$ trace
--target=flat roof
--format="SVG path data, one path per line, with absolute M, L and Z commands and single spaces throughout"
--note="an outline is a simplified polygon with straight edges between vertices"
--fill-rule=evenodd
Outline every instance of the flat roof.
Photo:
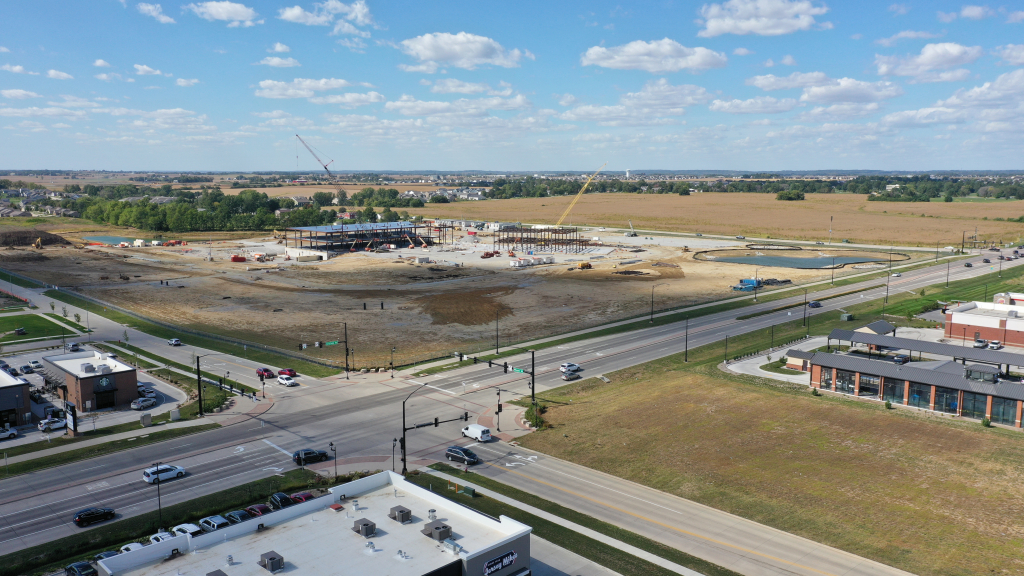
M 100 366 L 107 366 L 111 370 L 105 374 L 135 371 L 135 368 L 116 359 L 109 357 L 106 353 L 91 350 L 43 357 L 43 359 L 63 371 L 79 378 L 85 378 L 101 375 Z M 90 364 L 95 368 L 90 373 L 82 370 L 83 364 Z
M 228 576 L 268 576 L 266 569 L 257 564 L 263 554 L 273 551 L 283 558 L 286 572 L 311 575 L 332 574 L 357 574 L 403 576 L 420 576 L 449 564 L 481 554 L 492 555 L 499 546 L 529 534 L 531 528 L 509 518 L 494 519 L 452 502 L 408 482 L 399 475 L 386 471 L 331 489 L 332 493 L 195 539 L 180 535 L 179 555 L 170 559 L 154 545 L 104 561 L 104 569 L 119 576 L 165 576 L 169 574 L 208 574 L 220 569 Z M 451 527 L 453 540 L 461 548 L 456 554 L 422 532 L 430 509 L 436 510 L 436 518 Z M 353 525 L 360 519 L 367 519 L 376 524 L 376 535 L 366 538 L 353 531 Z M 411 511 L 411 522 L 403 524 L 388 517 L 394 506 L 403 506 Z M 275 515 L 290 515 L 290 518 L 280 523 L 273 523 Z M 344 508 L 338 512 L 328 507 L 338 501 Z M 146 562 L 131 566 L 132 555 Z M 263 521 L 268 529 L 257 531 L 255 527 Z M 229 555 L 234 559 L 230 566 L 225 562 Z M 201 552 L 189 555 L 186 550 Z
M 910 350 L 992 364 L 1004 364 L 1020 367 L 1024 366 L 1024 354 L 986 349 L 977 349 L 970 347 L 938 343 L 919 340 L 874 334 L 841 329 L 834 329 L 829 335 L 829 339 L 872 345 L 901 350 Z
M 340 233 L 363 232 L 378 230 L 390 230 L 414 228 L 416 225 L 409 222 L 385 222 L 380 223 L 344 224 L 319 226 L 297 227 L 288 228 L 287 230 L 298 231 L 328 233 Z
M 29 385 L 29 382 L 25 379 L 21 377 L 16 377 L 9 374 L 8 372 L 0 370 L 0 389 L 5 388 Z

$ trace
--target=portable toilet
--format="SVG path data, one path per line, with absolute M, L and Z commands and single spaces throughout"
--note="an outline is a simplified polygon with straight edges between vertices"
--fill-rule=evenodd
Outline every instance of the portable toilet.
M 134 244 L 134 247 L 144 247 L 145 245 L 145 241 L 141 239 L 136 239 L 133 244 Z

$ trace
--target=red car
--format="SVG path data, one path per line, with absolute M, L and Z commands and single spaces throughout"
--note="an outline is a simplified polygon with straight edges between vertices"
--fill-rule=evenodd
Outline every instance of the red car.
M 304 502 L 312 499 L 315 497 L 311 493 L 307 492 L 301 492 L 299 493 L 291 494 L 290 497 L 297 502 Z
M 257 377 L 274 378 L 275 374 L 273 370 L 269 368 L 257 368 L 256 373 Z
M 273 511 L 268 505 L 264 504 L 257 504 L 247 507 L 245 510 L 250 516 L 255 517 L 264 515 L 269 513 Z
M 285 375 L 289 376 L 294 377 L 298 376 L 295 370 L 290 368 L 284 368 L 286 369 L 281 369 L 278 373 L 278 375 Z

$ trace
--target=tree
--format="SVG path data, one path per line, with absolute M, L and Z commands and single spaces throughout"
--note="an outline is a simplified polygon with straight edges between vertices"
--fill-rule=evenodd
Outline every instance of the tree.
M 81 316 L 79 313 L 75 313 L 74 315 L 75 321 L 76 323 L 80 324 L 81 322 Z
M 445 196 L 441 195 L 435 195 L 430 198 L 429 203 L 449 203 L 449 199 Z
M 805 198 L 803 191 L 797 190 L 782 190 L 777 193 L 776 198 L 778 200 L 792 201 L 797 200 L 804 200 Z
M 331 206 L 334 199 L 334 195 L 329 192 L 317 192 L 312 195 L 312 199 L 315 204 L 322 207 Z
M 342 202 L 346 201 L 348 198 L 347 192 L 343 190 L 338 190 L 336 194 L 337 200 L 338 198 L 339 203 Z
M 416 198 L 411 200 L 409 206 L 415 208 L 421 208 L 424 206 L 424 202 L 420 199 Z
M 64 306 L 62 306 L 62 314 L 65 319 L 69 318 L 68 317 L 68 311 L 66 305 Z
M 55 310 L 55 306 L 54 302 L 50 301 L 52 302 L 49 303 L 51 308 L 51 312 L 54 312 Z
M 377 222 L 377 214 L 372 206 L 368 206 L 362 211 L 362 215 L 364 219 L 368 222 L 372 223 Z

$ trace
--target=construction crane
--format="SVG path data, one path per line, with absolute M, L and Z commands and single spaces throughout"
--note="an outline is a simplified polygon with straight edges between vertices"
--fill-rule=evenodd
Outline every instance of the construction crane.
M 329 164 L 333 163 L 333 160 L 330 160 L 326 163 L 319 157 L 311 146 L 303 140 L 300 136 L 296 134 L 296 137 L 305 147 L 317 161 L 325 170 L 329 177 L 333 178 L 333 176 L 328 168 Z
M 630 231 L 625 233 L 625 237 L 636 237 L 638 236 L 633 227 L 631 220 L 628 220 L 630 228 Z
M 560 226 L 567 217 L 575 205 L 579 200 L 591 182 L 604 167 L 608 163 L 605 163 L 592 175 L 590 177 L 569 205 L 554 226 Z

